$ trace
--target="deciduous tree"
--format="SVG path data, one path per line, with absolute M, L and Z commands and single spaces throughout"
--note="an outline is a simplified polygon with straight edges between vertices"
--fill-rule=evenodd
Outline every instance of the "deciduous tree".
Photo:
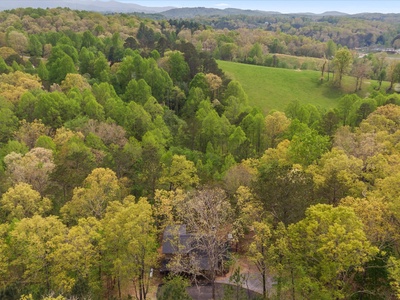
M 192 299 L 187 292 L 186 288 L 190 286 L 190 285 L 189 281 L 179 276 L 172 276 L 166 279 L 164 284 L 161 288 L 160 295 L 157 300 L 190 300 Z
M 13 183 L 26 183 L 32 185 L 33 189 L 43 194 L 49 182 L 49 177 L 55 168 L 52 151 L 44 148 L 34 148 L 24 155 L 14 152 L 7 155 L 4 159 L 7 169 L 7 173 Z
M 148 132 L 143 138 L 142 145 L 142 157 L 143 163 L 146 167 L 143 171 L 143 183 L 148 194 L 153 195 L 156 189 L 157 182 L 161 175 L 162 168 L 161 161 L 162 156 L 165 151 L 165 149 L 158 139 L 156 135 L 152 132 Z
M 240 126 L 245 133 L 251 144 L 252 148 L 256 154 L 260 155 L 266 149 L 265 140 L 265 118 L 261 112 L 254 109 L 246 117 L 244 117 L 240 124 Z
M 48 126 L 52 127 L 53 130 L 61 127 L 64 122 L 72 119 L 78 115 L 80 111 L 80 104 L 78 100 L 73 98 L 68 98 L 64 93 L 58 92 L 53 92 L 51 93 L 41 93 L 38 98 L 33 114 L 36 119 L 41 119 L 44 124 Z
M 82 75 L 78 74 L 75 74 L 70 73 L 66 74 L 65 78 L 61 83 L 61 90 L 65 93 L 66 93 L 72 89 L 76 89 L 80 92 L 82 92 L 87 89 L 90 90 L 91 88 L 90 84 L 87 81 Z
M 49 72 L 49 79 L 51 83 L 56 83 L 60 84 L 65 78 L 67 74 L 72 73 L 77 73 L 77 69 L 76 69 L 74 60 L 60 46 L 52 47 L 51 54 L 46 65 Z
M 218 75 L 211 73 L 209 73 L 205 75 L 206 80 L 212 93 L 213 97 L 213 99 L 218 99 L 218 96 L 219 90 L 222 85 L 222 79 Z
M 390 91 L 392 90 L 394 83 L 396 83 L 400 82 L 400 63 L 395 62 L 391 62 L 391 63 L 388 68 L 388 77 L 390 81 L 390 85 L 388 89 L 386 90 Z
M 55 157 L 56 167 L 52 176 L 52 180 L 56 183 L 55 190 L 52 192 L 58 193 L 56 207 L 59 209 L 72 195 L 72 189 L 80 185 L 89 174 L 95 167 L 95 158 L 90 148 L 85 145 L 83 140 L 84 136 L 80 133 L 75 133 L 64 128 L 57 130 L 54 140 L 57 148 Z
M 270 254 L 268 250 L 272 245 L 271 239 L 272 235 L 271 231 L 270 226 L 267 222 L 254 222 L 253 225 L 255 235 L 253 240 L 249 248 L 249 254 L 250 260 L 255 263 L 262 277 L 263 295 L 265 299 L 267 296 L 267 286 L 266 288 L 267 280 L 267 275 L 269 270 L 268 261 L 271 260 Z
M 8 221 L 11 221 L 15 218 L 20 220 L 24 218 L 29 218 L 35 215 L 45 215 L 51 209 L 52 205 L 51 201 L 47 198 L 43 197 L 36 191 L 32 187 L 32 186 L 26 183 L 18 183 L 13 187 L 9 188 L 7 192 L 3 194 L 0 201 L 1 209 L 5 214 Z
M 27 122 L 24 118 L 20 123 L 19 129 L 15 132 L 15 136 L 17 140 L 23 143 L 29 147 L 31 149 L 35 146 L 36 140 L 41 136 L 45 135 L 49 133 L 50 129 L 46 126 L 39 120 L 35 120 L 32 122 Z
M 24 33 L 13 30 L 14 31 L 10 31 L 7 35 L 7 41 L 9 46 L 15 50 L 18 54 L 22 55 L 26 53 L 28 49 L 29 44 L 29 40 L 28 39 L 24 34 Z
M 102 297 L 102 273 L 101 269 L 104 261 L 102 255 L 101 243 L 103 236 L 102 225 L 99 220 L 93 217 L 87 218 L 80 218 L 77 225 L 70 227 L 65 237 L 63 242 L 56 250 L 54 254 L 55 268 L 55 280 L 61 281 L 68 278 L 73 286 L 74 295 L 77 297 Z
M 10 243 L 15 255 L 15 259 L 10 263 L 13 267 L 13 272 L 17 273 L 21 287 L 37 287 L 45 292 L 56 291 L 54 292 L 71 291 L 73 280 L 66 278 L 59 280 L 58 273 L 59 269 L 56 265 L 56 259 L 55 255 L 56 251 L 62 244 L 68 231 L 66 227 L 57 217 L 53 216 L 45 218 L 36 215 L 31 218 L 26 218 L 17 223 L 14 228 L 10 233 Z
M 308 166 L 310 167 L 306 170 L 313 176 L 314 185 L 318 194 L 325 199 L 326 199 L 329 204 L 337 205 L 341 198 L 348 196 L 360 197 L 365 187 L 365 186 L 361 179 L 363 164 L 362 160 L 345 154 L 344 151 L 334 148 L 332 151 L 325 153 L 321 158 L 317 164 Z
M 341 200 L 339 205 L 342 206 L 352 208 L 357 216 L 363 224 L 363 229 L 369 241 L 379 249 L 385 251 L 384 249 L 390 245 L 394 245 L 398 243 L 400 237 L 397 232 L 395 223 L 389 202 L 386 201 L 382 198 L 371 196 L 364 198 L 356 198 L 348 196 L 342 199 Z
M 13 135 L 13 134 L 17 128 L 18 124 L 18 119 L 13 112 L 13 111 L 8 108 L 1 108 L 0 106 L 0 143 L 6 143 Z
M 336 51 L 335 56 L 333 60 L 334 67 L 336 72 L 335 83 L 336 81 L 337 86 L 341 86 L 343 75 L 345 75 L 351 65 L 353 58 L 352 54 L 348 48 L 347 50 L 347 46 Z
M 184 82 L 188 80 L 189 72 L 189 67 L 184 58 L 183 53 L 182 53 L 178 51 L 174 51 L 172 52 L 166 52 L 164 55 L 168 57 L 168 70 L 171 78 L 175 84 Z
M 94 217 L 98 219 L 103 219 L 108 203 L 112 201 L 120 200 L 122 195 L 122 188 L 120 183 L 114 172 L 110 169 L 98 168 L 92 171 L 85 180 L 82 187 L 74 189 L 72 200 L 66 203 L 61 210 L 61 212 L 66 220 L 77 220 L 81 217 Z
M 137 202 L 133 196 L 129 196 L 124 199 L 123 203 L 116 201 L 111 202 L 108 208 L 103 221 L 104 233 L 104 238 L 103 243 L 105 260 L 110 263 L 106 271 L 117 280 L 119 297 L 121 300 L 121 287 L 133 281 L 136 299 L 141 300 L 147 299 L 149 288 L 150 276 L 151 268 L 155 267 L 157 255 L 157 247 L 156 230 L 153 219 L 151 206 L 145 198 L 140 198 Z
M 282 299 L 283 290 L 291 289 L 292 293 L 292 298 L 296 298 L 293 290 L 294 284 L 293 263 L 290 258 L 289 242 L 287 229 L 283 223 L 278 223 L 275 227 L 268 218 L 268 216 L 264 216 L 262 219 L 253 222 L 254 238 L 248 250 L 249 259 L 255 264 L 263 280 L 263 293 L 264 297 L 269 297 L 270 293 L 267 288 L 267 280 L 268 276 L 275 276 L 277 282 L 276 289 L 276 295 L 277 299 Z
M 41 84 L 39 78 L 35 75 L 31 75 L 20 71 L 16 71 L 8 74 L 4 74 L 0 75 L 0 95 L 14 103 L 18 103 L 18 102 L 23 94 L 28 91 L 37 89 L 41 89 Z
M 304 166 L 308 166 L 319 158 L 328 150 L 330 142 L 329 137 L 321 135 L 315 130 L 307 128 L 308 129 L 303 132 L 296 133 L 293 137 L 288 149 L 289 156 L 294 163 L 298 163 Z
M 280 141 L 280 139 L 285 131 L 288 127 L 290 125 L 290 121 L 283 112 L 273 112 L 273 113 L 266 116 L 265 119 L 265 123 L 266 129 L 265 133 L 267 138 L 267 143 L 268 147 L 275 148 Z
M 228 144 L 229 153 L 231 153 L 234 157 L 236 161 L 240 161 L 245 158 L 248 151 L 246 150 L 249 150 L 244 148 L 248 146 L 248 140 L 244 132 L 240 126 L 237 126 L 229 137 Z
M 280 161 L 274 158 L 268 161 L 263 157 L 259 165 L 259 174 L 252 187 L 255 193 L 262 203 L 265 210 L 270 212 L 273 216 L 275 222 L 282 222 L 286 225 L 298 221 L 302 218 L 307 207 L 315 201 L 313 196 L 312 185 L 312 181 L 309 175 L 304 171 L 300 165 L 291 165 L 289 161 L 282 160 Z
M 186 199 L 186 193 L 180 189 L 173 190 L 175 191 L 157 190 L 155 191 L 154 200 L 153 211 L 153 215 L 155 219 L 158 229 L 163 230 L 166 226 L 170 225 L 174 225 L 180 221 L 181 214 L 179 210 L 182 206 L 182 202 Z
M 41 57 L 43 53 L 43 46 L 39 39 L 36 35 L 32 35 L 30 36 L 29 37 L 29 46 L 28 44 L 29 54 L 32 56 Z
M 195 187 L 199 182 L 199 177 L 198 177 L 196 168 L 193 162 L 186 159 L 186 157 L 182 155 L 174 155 L 170 163 L 163 165 L 163 174 L 159 180 L 161 184 L 168 184 L 170 190 L 174 190 L 178 188 L 182 189 L 186 189 L 191 187 Z
M 253 230 L 253 223 L 264 219 L 267 213 L 264 210 L 262 202 L 254 195 L 249 187 L 244 186 L 240 186 L 234 195 L 234 199 L 236 203 L 236 217 L 234 223 L 235 236 L 239 239 L 243 237 L 247 233 Z
M 182 255 L 177 254 L 170 264 L 170 268 L 174 273 L 187 272 L 194 275 L 200 274 L 206 277 L 212 284 L 213 288 L 212 299 L 215 299 L 215 285 L 216 273 L 223 265 L 229 241 L 228 234 L 232 231 L 231 223 L 233 215 L 231 207 L 224 192 L 219 189 L 203 189 L 196 192 L 182 203 L 181 212 L 181 217 L 191 235 L 188 245 L 193 245 L 193 249 L 189 254 L 190 258 L 189 261 L 183 259 L 186 254 Z M 206 258 L 206 263 L 200 263 Z
M 368 77 L 372 69 L 371 63 L 368 59 L 364 58 L 358 58 L 353 61 L 353 64 L 352 68 L 351 73 L 356 79 L 355 92 L 356 92 L 362 89 L 362 85 L 363 81 L 364 78 Z
M 374 79 L 378 79 L 379 85 L 377 89 L 380 90 L 382 83 L 382 81 L 386 79 L 388 62 L 387 60 L 387 56 L 388 56 L 386 52 L 381 52 L 372 56 L 372 70 L 374 75 Z
M 309 298 L 343 299 L 350 296 L 353 292 L 350 285 L 355 271 L 363 272 L 362 266 L 378 253 L 378 249 L 369 242 L 363 230 L 362 224 L 351 208 L 343 207 L 333 207 L 329 205 L 319 204 L 307 209 L 305 218 L 297 223 L 289 226 L 288 231 L 292 258 L 295 263 L 295 270 L 300 277 L 296 278 L 297 284 L 295 283 L 297 291 L 304 297 Z

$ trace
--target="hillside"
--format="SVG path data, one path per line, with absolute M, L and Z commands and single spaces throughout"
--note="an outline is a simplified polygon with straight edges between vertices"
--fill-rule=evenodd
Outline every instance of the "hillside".
M 184 8 L 176 8 L 166 11 L 162 12 L 162 16 L 163 15 L 168 18 L 187 18 L 219 16 L 219 17 L 226 16 L 234 16 L 232 15 L 241 16 L 255 16 L 259 17 L 273 15 L 280 15 L 280 12 L 270 11 L 248 10 L 244 10 L 232 8 L 221 9 L 201 7 L 186 7 Z
M 354 79 L 350 77 L 345 78 L 343 90 L 331 87 L 330 82 L 320 83 L 320 72 L 316 71 L 283 69 L 243 64 L 224 61 L 218 61 L 219 67 L 231 78 L 239 81 L 248 95 L 250 104 L 260 108 L 266 113 L 272 109 L 283 110 L 288 103 L 294 100 L 297 100 L 304 104 L 311 104 L 325 108 L 335 108 L 337 99 L 347 92 L 351 92 L 354 87 Z M 364 90 L 360 93 L 364 95 L 371 84 L 367 81 Z
M 0 10 L 5 10 L 30 7 L 35 8 L 46 8 L 67 7 L 71 9 L 78 10 L 82 10 L 100 12 L 125 13 L 141 12 L 142 13 L 157 13 L 168 10 L 172 8 L 171 6 L 165 7 L 148 7 L 135 4 L 131 3 L 126 3 L 117 1 L 81 0 L 83 1 L 60 0 L 50 1 L 42 0 L 32 1 L 24 0 L 16 1 L 4 0 L 0 2 Z

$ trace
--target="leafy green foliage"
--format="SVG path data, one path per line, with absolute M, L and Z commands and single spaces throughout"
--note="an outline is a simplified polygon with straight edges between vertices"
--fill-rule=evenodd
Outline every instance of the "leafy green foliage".
M 369 88 L 350 95 L 345 93 L 354 90 L 354 79 L 345 75 L 350 59 L 346 48 L 336 49 L 337 37 L 332 41 L 321 24 L 319 42 L 309 37 L 289 35 L 287 31 L 307 30 L 312 36 L 311 20 L 297 16 L 287 24 L 260 22 L 270 30 L 213 30 L 190 21 L 152 21 L 132 15 L 105 15 L 58 9 L 22 9 L 2 12 L 0 43 L 12 46 L 0 48 L 0 220 L 0 297 L 35 299 L 46 297 L 96 299 L 128 296 L 128 291 L 138 299 L 145 300 L 153 281 L 149 273 L 158 269 L 158 235 L 168 225 L 183 221 L 195 235 L 198 251 L 209 255 L 209 264 L 215 272 L 227 258 L 228 234 L 243 248 L 243 238 L 249 246 L 250 260 L 257 265 L 265 283 L 270 275 L 276 278 L 277 298 L 316 299 L 348 298 L 353 294 L 370 293 L 379 298 L 390 298 L 398 293 L 398 252 L 400 237 L 396 230 L 400 214 L 398 196 L 400 156 L 399 151 L 399 96 L 380 92 L 383 74 L 394 84 L 398 79 L 397 64 L 386 64 L 385 55 L 368 56 L 354 63 L 352 72 L 360 81 L 371 63 L 374 79 Z M 164 298 L 187 299 L 184 280 L 175 277 L 165 285 Z M 220 62 L 232 80 L 219 69 L 211 55 L 249 63 L 297 69 L 285 70 Z M 199 271 L 196 260 L 190 265 L 174 265 L 175 271 L 202 274 L 214 282 L 216 273 Z M 239 269 L 231 277 L 234 288 L 231 298 L 241 298 L 238 287 L 244 283 Z M 323 18 L 334 29 L 350 26 L 349 19 Z M 377 28 L 369 38 L 360 34 L 341 43 L 378 39 Z M 334 67 L 337 80 L 342 69 L 342 88 L 333 88 L 330 76 Z M 292 57 L 282 53 L 315 56 L 311 58 Z M 313 205 L 324 201 L 332 205 Z M 286 16 L 276 16 L 277 20 L 285 20 Z
M 189 285 L 188 281 L 183 278 L 179 276 L 174 276 L 172 277 L 167 279 L 161 289 L 157 298 L 157 300 L 188 300 L 192 299 L 188 294 L 186 290 L 186 289 Z
M 42 198 L 38 192 L 32 189 L 31 185 L 24 183 L 18 183 L 14 188 L 10 188 L 6 193 L 2 195 L 0 202 L 2 207 L 2 211 L 6 213 L 8 222 L 15 218 L 20 220 L 24 218 L 28 218 L 37 215 L 43 215 L 51 209 L 51 201 L 47 198 Z
M 288 233 L 290 238 L 293 256 L 294 269 L 302 273 L 304 277 L 298 279 L 298 288 L 302 289 L 301 293 L 305 296 L 311 297 L 330 298 L 345 298 L 348 293 L 346 290 L 350 274 L 358 270 L 362 271 L 362 265 L 377 253 L 378 249 L 370 244 L 363 231 L 361 223 L 352 210 L 344 207 L 340 207 L 334 208 L 331 206 L 319 204 L 311 207 L 307 210 L 305 219 L 288 227 Z
M 343 48 L 336 51 L 335 56 L 333 60 L 334 67 L 336 71 L 337 75 L 335 78 L 336 83 L 340 88 L 342 80 L 343 76 L 348 70 L 353 60 L 351 52 L 346 48 Z

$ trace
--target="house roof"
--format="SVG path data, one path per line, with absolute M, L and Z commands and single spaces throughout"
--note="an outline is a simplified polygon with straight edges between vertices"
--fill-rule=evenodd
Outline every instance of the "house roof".
M 167 226 L 164 232 L 163 237 L 162 254 L 174 254 L 178 252 L 185 253 L 189 252 L 190 246 L 190 240 L 191 234 L 186 233 L 186 225 L 173 225 L 171 226 Z
M 210 270 L 210 263 L 207 254 L 195 247 L 196 240 L 193 233 L 187 233 L 186 229 L 186 225 L 171 225 L 166 227 L 163 234 L 162 253 L 167 255 L 171 255 L 179 253 L 184 254 L 192 254 L 196 259 L 196 264 L 199 269 L 204 270 Z M 163 271 L 168 271 L 168 263 L 169 259 L 165 258 L 163 265 Z
M 165 238 L 172 235 L 177 235 L 177 234 L 181 235 L 185 235 L 186 233 L 186 224 L 182 224 L 180 225 L 170 225 L 166 227 L 164 231 L 163 236 Z

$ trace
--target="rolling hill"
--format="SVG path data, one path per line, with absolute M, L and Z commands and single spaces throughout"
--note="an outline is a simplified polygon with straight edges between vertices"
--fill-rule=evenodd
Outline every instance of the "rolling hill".
M 327 109 L 336 107 L 337 100 L 345 93 L 350 93 L 354 90 L 355 79 L 351 77 L 345 77 L 343 81 L 343 88 L 339 89 L 331 86 L 331 83 L 326 81 L 323 83 L 320 82 L 320 72 L 316 71 L 284 69 L 242 64 L 238 63 L 223 61 L 218 61 L 219 67 L 231 78 L 240 82 L 248 96 L 250 105 L 258 107 L 267 113 L 271 110 L 283 110 L 289 102 L 296 100 L 303 104 L 307 103 Z M 371 81 L 365 79 L 363 90 L 359 93 L 363 96 L 371 89 Z
M 170 6 L 166 7 L 148 7 L 135 4 L 131 3 L 126 3 L 120 2 L 113 0 L 108 1 L 90 0 L 56 0 L 52 1 L 46 0 L 38 0 L 34 1 L 30 0 L 21 0 L 17 1 L 13 0 L 2 0 L 0 3 L 0 10 L 6 10 L 18 8 L 32 7 L 33 8 L 46 8 L 67 7 L 71 9 L 77 10 L 81 10 L 101 12 L 122 13 L 131 13 L 135 12 L 148 13 L 157 13 L 168 10 L 174 8 Z
M 133 3 L 129 3 L 116 0 L 30 0 L 0 0 L 0 11 L 5 10 L 9 10 L 19 8 L 25 8 L 29 7 L 46 9 L 47 8 L 66 7 L 75 10 L 81 10 L 108 13 L 134 13 L 159 14 L 167 18 L 187 18 L 204 17 L 217 16 L 221 17 L 228 16 L 247 16 L 260 17 L 274 15 L 282 15 L 282 13 L 274 11 L 247 10 L 232 8 L 228 8 L 222 9 L 202 7 L 184 7 L 178 8 L 170 5 L 163 7 L 152 7 L 150 1 L 148 6 L 144 6 Z M 291 15 L 318 16 L 341 16 L 346 14 L 338 12 L 326 12 L 322 14 L 305 13 L 293 14 Z

